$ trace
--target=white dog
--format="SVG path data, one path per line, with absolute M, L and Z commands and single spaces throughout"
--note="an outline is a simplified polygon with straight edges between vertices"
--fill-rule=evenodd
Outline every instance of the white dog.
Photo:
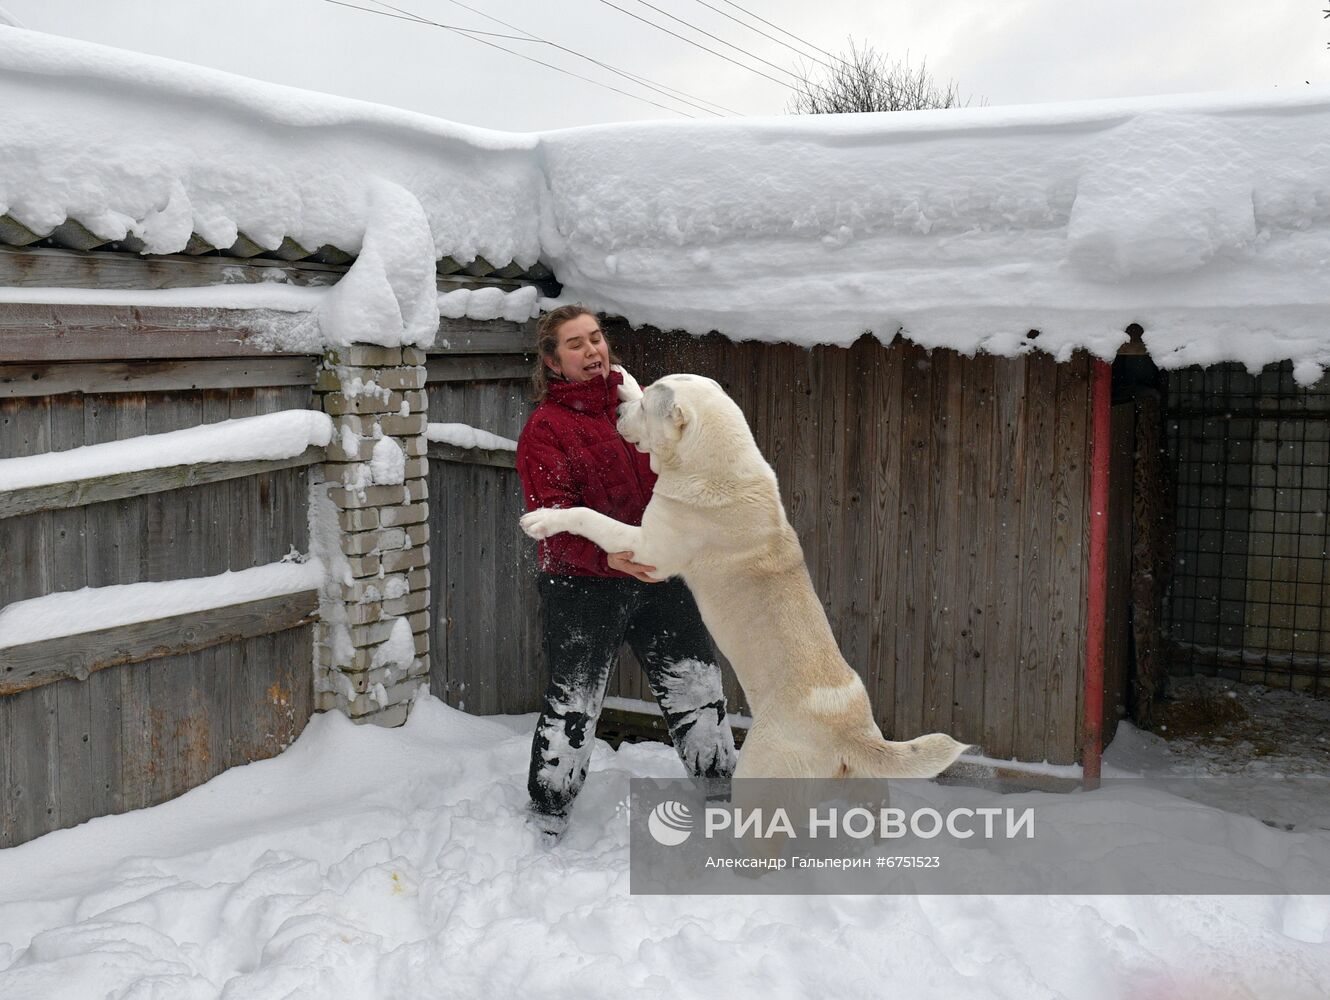
M 774 473 L 757 448 L 742 412 L 714 380 L 692 375 L 671 375 L 640 391 L 633 382 L 621 389 L 618 430 L 641 451 L 647 452 L 659 478 L 640 527 L 627 525 L 584 507 L 534 510 L 520 519 L 524 532 L 536 539 L 567 531 L 588 538 L 606 551 L 633 551 L 635 560 L 656 567 L 659 578 L 681 575 L 696 599 L 706 625 L 735 670 L 755 719 L 736 766 L 735 778 L 930 778 L 950 766 L 967 747 L 944 734 L 929 734 L 904 743 L 886 741 L 874 721 L 865 686 L 840 653 L 806 567 L 801 545 L 785 514 Z

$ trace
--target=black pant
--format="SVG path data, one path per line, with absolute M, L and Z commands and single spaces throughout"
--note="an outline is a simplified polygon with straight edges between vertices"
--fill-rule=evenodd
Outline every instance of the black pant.
M 627 642 L 642 666 L 665 719 L 674 746 L 690 776 L 727 779 L 733 772 L 737 754 L 726 713 L 721 675 L 709 637 L 691 594 L 680 579 L 651 585 L 635 579 L 541 575 L 539 583 L 543 607 L 544 650 L 551 675 L 533 741 L 528 787 L 536 810 L 557 816 L 566 812 L 584 783 L 606 687 L 616 664 L 620 647 Z

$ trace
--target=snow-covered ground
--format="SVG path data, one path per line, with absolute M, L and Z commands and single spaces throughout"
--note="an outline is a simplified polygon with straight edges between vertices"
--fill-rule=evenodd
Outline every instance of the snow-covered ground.
M 628 822 L 623 808 L 630 776 L 678 776 L 678 759 L 661 744 L 597 745 L 591 773 L 565 840 L 546 851 L 522 819 L 531 718 L 474 718 L 426 697 L 403 729 L 358 728 L 337 714 L 320 715 L 281 757 L 232 770 L 174 801 L 140 812 L 100 819 L 0 853 L 0 998 L 154 1000 L 436 997 L 735 997 L 1156 998 L 1323 998 L 1330 990 L 1330 898 L 1314 896 L 631 896 L 628 892 Z M 1235 869 L 1268 837 L 1284 842 L 1330 833 L 1287 832 L 1172 798 L 1166 811 L 1227 820 Z

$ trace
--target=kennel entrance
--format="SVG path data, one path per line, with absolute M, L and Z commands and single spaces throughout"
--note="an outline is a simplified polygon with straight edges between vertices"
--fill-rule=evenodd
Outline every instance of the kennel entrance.
M 1164 426 L 1167 463 L 1174 477 L 1174 548 L 1171 579 L 1164 602 L 1164 643 L 1171 673 L 1213 675 L 1323 696 L 1330 695 L 1330 577 L 1327 571 L 1327 510 L 1330 506 L 1330 377 L 1307 389 L 1296 385 L 1287 361 L 1251 375 L 1240 365 L 1228 364 L 1168 372 Z

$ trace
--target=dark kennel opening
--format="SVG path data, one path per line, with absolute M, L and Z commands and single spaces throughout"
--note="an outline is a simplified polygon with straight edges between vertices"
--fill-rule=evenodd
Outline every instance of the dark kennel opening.
M 1241 365 L 1229 364 L 1167 372 L 1164 423 L 1168 466 L 1173 476 L 1174 548 L 1170 583 L 1165 592 L 1163 634 L 1171 674 L 1210 674 L 1320 695 L 1330 694 L 1330 576 L 1327 571 L 1327 509 L 1330 505 L 1330 378 L 1306 388 L 1297 385 L 1287 361 L 1251 375 Z

